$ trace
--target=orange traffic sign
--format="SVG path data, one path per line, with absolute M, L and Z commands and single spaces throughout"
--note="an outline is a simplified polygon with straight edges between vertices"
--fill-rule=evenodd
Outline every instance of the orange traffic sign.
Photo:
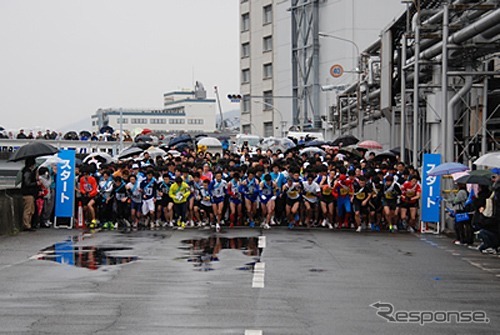
M 343 75 L 344 71 L 343 67 L 339 64 L 333 64 L 330 69 L 330 73 L 332 77 L 337 78 L 341 77 Z

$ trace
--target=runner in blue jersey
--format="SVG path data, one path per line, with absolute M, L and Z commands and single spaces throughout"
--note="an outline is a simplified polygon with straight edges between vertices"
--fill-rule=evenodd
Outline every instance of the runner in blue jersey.
M 243 218 L 242 205 L 242 195 L 240 192 L 240 185 L 241 181 L 239 172 L 235 172 L 232 179 L 229 182 L 227 186 L 227 192 L 229 196 L 230 214 L 230 228 L 234 227 L 237 220 L 241 223 Z
M 264 177 L 264 181 L 261 182 L 260 187 L 260 193 L 259 198 L 261 206 L 262 214 L 264 220 L 261 226 L 265 229 L 270 229 L 271 219 L 274 215 L 275 205 L 276 196 L 278 192 L 277 184 L 272 180 L 271 174 L 266 174 Z
M 256 213 L 257 209 L 257 200 L 259 193 L 259 182 L 255 176 L 255 169 L 251 168 L 248 171 L 248 175 L 246 179 L 241 182 L 240 187 L 240 191 L 243 195 L 245 200 L 245 205 L 249 221 L 249 225 L 251 228 L 255 227 L 254 217 Z
M 214 180 L 209 184 L 209 190 L 211 197 L 212 206 L 216 220 L 216 231 L 219 232 L 221 228 L 220 226 L 222 222 L 222 212 L 224 204 L 226 193 L 227 183 L 222 177 L 222 172 L 223 171 L 219 170 L 215 172 Z

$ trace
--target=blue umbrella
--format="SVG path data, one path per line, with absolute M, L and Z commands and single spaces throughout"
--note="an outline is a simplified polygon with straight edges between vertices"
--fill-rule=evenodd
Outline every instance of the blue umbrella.
M 428 175 L 433 176 L 437 176 L 448 175 L 459 172 L 463 172 L 469 170 L 469 167 L 463 164 L 455 162 L 447 162 L 449 163 L 444 163 L 437 166 L 431 169 L 428 173 Z

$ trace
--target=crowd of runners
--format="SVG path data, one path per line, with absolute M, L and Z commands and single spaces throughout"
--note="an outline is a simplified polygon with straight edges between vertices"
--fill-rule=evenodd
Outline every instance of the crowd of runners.
M 296 150 L 287 153 L 259 152 L 251 155 L 244 151 L 241 155 L 227 152 L 221 156 L 195 152 L 188 149 L 179 156 L 159 156 L 154 159 L 147 154 L 142 157 L 98 167 L 94 164 L 81 166 L 77 169 L 76 204 L 84 207 L 87 223 L 91 228 L 100 227 L 106 229 L 146 229 L 200 227 L 210 227 L 218 231 L 224 226 L 230 228 L 237 226 L 260 227 L 268 229 L 276 225 L 286 226 L 291 229 L 297 226 L 363 230 L 416 230 L 419 201 L 421 194 L 418 173 L 415 168 L 400 162 L 380 162 L 368 159 L 350 158 L 330 150 L 324 155 L 299 155 Z

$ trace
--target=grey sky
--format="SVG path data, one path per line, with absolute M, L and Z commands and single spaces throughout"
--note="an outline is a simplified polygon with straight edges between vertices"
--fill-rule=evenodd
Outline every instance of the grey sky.
M 239 91 L 239 19 L 238 11 L 239 1 L 230 0 L 7 0 L 0 0 L 0 111 L 2 118 L 0 125 L 10 129 L 39 127 L 57 129 L 88 118 L 100 107 L 130 107 L 157 108 L 162 106 L 163 92 L 193 87 L 193 80 L 199 80 L 204 84 L 209 96 L 214 96 L 213 85 L 219 85 L 224 111 L 238 107 L 225 101 L 225 94 Z

